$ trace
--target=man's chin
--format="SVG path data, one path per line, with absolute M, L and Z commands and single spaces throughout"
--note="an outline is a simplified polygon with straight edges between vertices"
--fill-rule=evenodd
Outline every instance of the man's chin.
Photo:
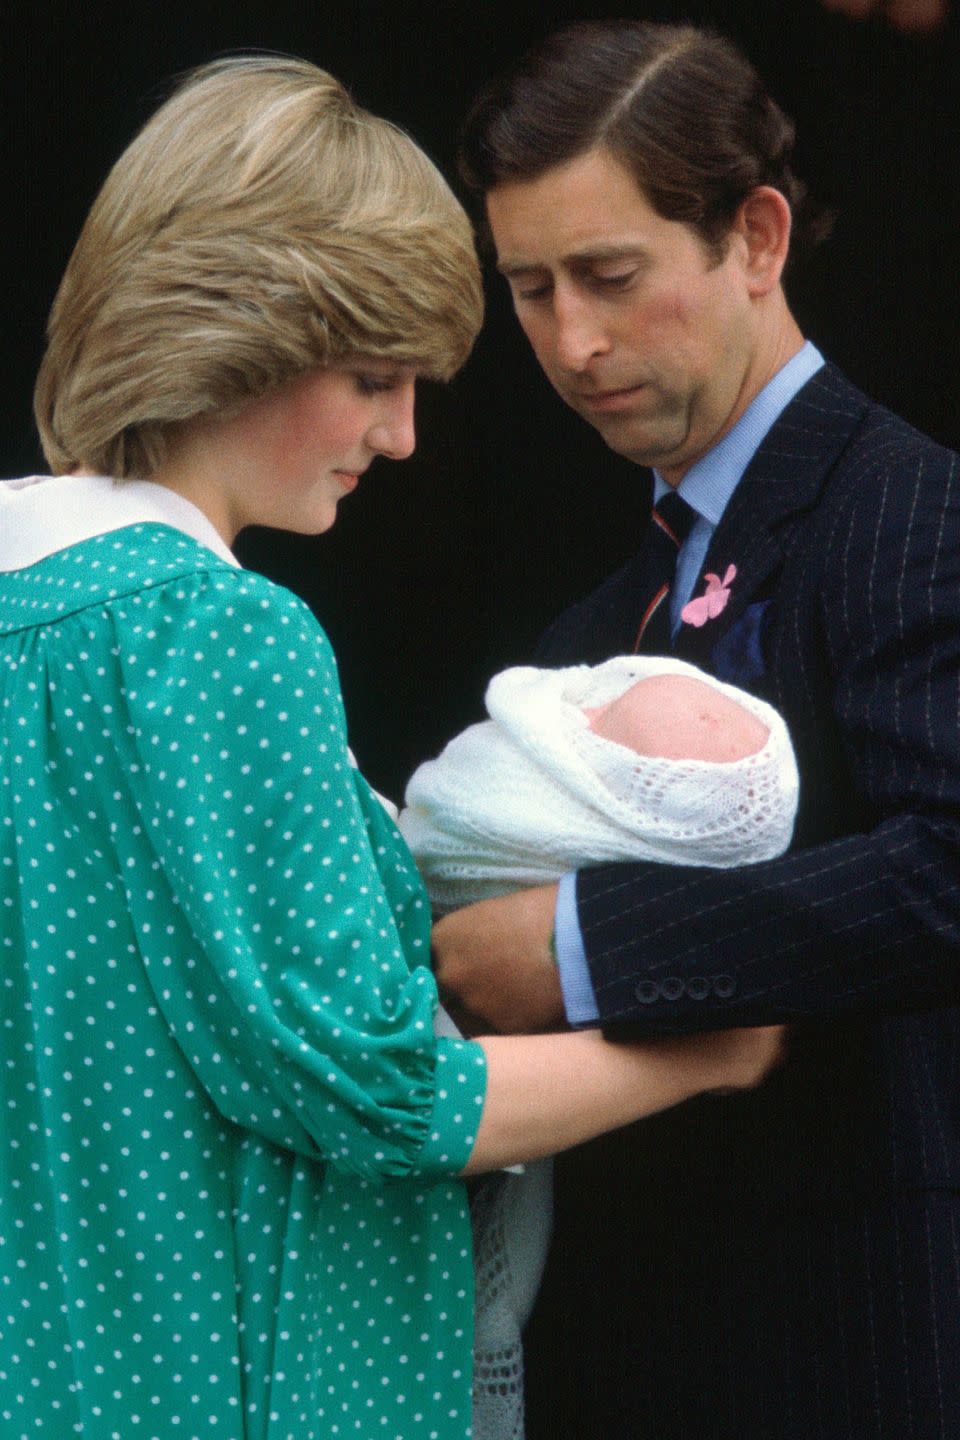
M 677 465 L 687 437 L 687 430 L 681 426 L 675 429 L 658 427 L 655 433 L 649 425 L 637 423 L 636 417 L 618 416 L 583 416 L 598 432 L 609 448 L 619 455 L 641 466 L 660 469 Z

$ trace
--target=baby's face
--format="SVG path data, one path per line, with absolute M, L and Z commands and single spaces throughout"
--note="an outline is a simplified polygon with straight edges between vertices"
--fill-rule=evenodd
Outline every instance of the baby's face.
M 636 682 L 620 696 L 607 704 L 583 710 L 593 732 L 649 758 L 688 759 L 723 763 L 741 760 L 762 750 L 770 734 L 766 725 L 741 705 L 704 682 L 686 675 L 649 676 Z

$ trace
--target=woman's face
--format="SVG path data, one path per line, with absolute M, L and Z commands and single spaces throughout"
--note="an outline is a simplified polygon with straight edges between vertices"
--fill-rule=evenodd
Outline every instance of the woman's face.
M 322 533 L 333 525 L 339 500 L 356 488 L 362 475 L 378 454 L 394 459 L 406 458 L 414 452 L 414 373 L 410 368 L 379 359 L 310 373 L 252 404 L 237 419 L 244 462 L 244 478 L 235 495 L 238 529 L 251 522 L 308 534 Z
M 333 525 L 339 500 L 356 488 L 362 475 L 378 454 L 397 459 L 407 458 L 414 449 L 414 399 L 415 373 L 411 367 L 373 358 L 311 372 L 252 402 L 230 419 L 202 423 L 188 436 L 171 464 L 154 477 L 195 502 L 208 515 L 229 545 L 245 525 L 258 524 L 305 534 L 319 534 Z

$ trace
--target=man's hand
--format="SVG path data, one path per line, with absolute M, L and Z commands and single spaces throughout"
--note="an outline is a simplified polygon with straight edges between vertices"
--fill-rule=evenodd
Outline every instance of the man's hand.
M 491 1029 L 505 1033 L 532 1032 L 565 1027 L 565 1012 L 555 957 L 550 948 L 558 886 L 552 885 L 520 891 L 505 897 L 479 902 L 448 915 L 434 926 L 432 940 L 434 966 L 443 1000 L 465 1033 L 489 1033 Z

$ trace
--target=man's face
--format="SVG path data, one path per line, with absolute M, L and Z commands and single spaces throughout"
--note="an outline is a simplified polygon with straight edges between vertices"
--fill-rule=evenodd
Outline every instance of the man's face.
M 719 263 L 689 226 L 657 216 L 630 174 L 607 150 L 597 148 L 530 181 L 504 183 L 488 193 L 487 211 L 501 269 L 510 284 L 517 316 L 547 376 L 562 398 L 600 432 L 610 448 L 636 462 L 657 467 L 672 484 L 727 431 L 754 396 L 751 371 L 758 347 L 757 321 L 747 282 L 747 243 L 735 227 Z

